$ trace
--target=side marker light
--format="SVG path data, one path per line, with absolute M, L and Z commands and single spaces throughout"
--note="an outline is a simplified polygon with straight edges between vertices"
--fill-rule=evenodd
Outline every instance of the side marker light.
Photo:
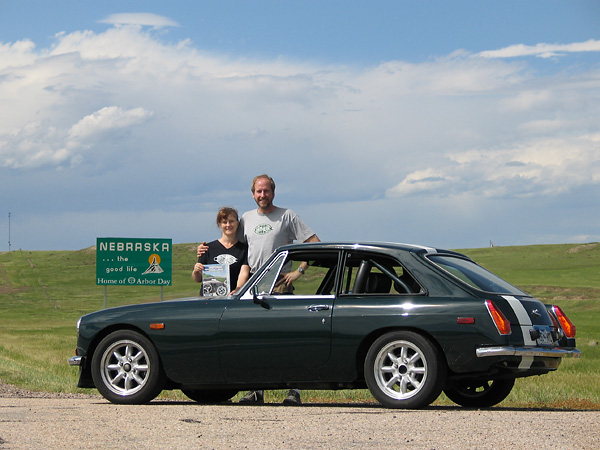
M 457 320 L 457 324 L 474 324 L 475 322 L 475 318 L 471 317 L 458 317 Z

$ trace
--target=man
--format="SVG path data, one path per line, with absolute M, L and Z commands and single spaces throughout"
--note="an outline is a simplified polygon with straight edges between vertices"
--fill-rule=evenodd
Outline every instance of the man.
M 238 231 L 244 235 L 238 237 L 247 242 L 249 249 L 249 262 L 251 274 L 256 272 L 269 257 L 275 249 L 283 245 L 290 244 L 295 241 L 302 242 L 319 242 L 317 235 L 291 210 L 278 207 L 273 204 L 275 193 L 275 183 L 272 178 L 267 175 L 260 175 L 254 178 L 251 188 L 253 198 L 259 208 L 248 211 L 242 215 Z M 296 271 L 286 274 L 284 283 L 288 286 L 301 276 L 306 268 L 305 264 Z
M 275 183 L 273 179 L 264 173 L 254 178 L 251 187 L 252 195 L 257 205 L 257 209 L 248 211 L 242 215 L 238 231 L 240 240 L 248 242 L 248 262 L 251 274 L 255 273 L 278 247 L 298 241 L 299 242 L 319 242 L 320 240 L 314 232 L 291 210 L 275 206 L 273 202 L 275 195 Z M 293 288 L 292 283 L 303 275 L 307 267 L 307 263 L 301 263 L 297 270 L 284 273 L 282 278 L 277 282 L 276 292 L 283 293 L 291 292 Z M 244 403 L 264 403 L 264 391 L 250 391 L 239 402 Z M 285 404 L 301 404 L 300 392 L 296 389 L 291 389 L 284 401 Z M 198 247 L 198 256 L 206 251 L 206 247 L 202 245 Z

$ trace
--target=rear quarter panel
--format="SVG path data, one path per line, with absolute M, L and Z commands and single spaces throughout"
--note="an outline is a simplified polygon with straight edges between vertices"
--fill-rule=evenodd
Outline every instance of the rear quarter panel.
M 365 353 L 370 345 L 378 336 L 393 330 L 410 330 L 415 331 L 431 339 L 442 351 L 450 370 L 457 372 L 484 371 L 493 363 L 476 357 L 475 350 L 480 345 L 506 345 L 507 338 L 499 335 L 492 322 L 483 300 L 477 298 L 410 296 L 403 297 L 393 296 L 355 296 L 338 299 L 334 307 L 333 320 L 332 358 L 329 367 L 341 376 L 343 371 L 351 371 L 355 374 L 361 367 L 361 357 L 356 354 Z M 458 324 L 458 318 L 471 317 L 475 321 L 471 324 Z M 348 362 L 359 360 L 353 367 L 348 367 Z

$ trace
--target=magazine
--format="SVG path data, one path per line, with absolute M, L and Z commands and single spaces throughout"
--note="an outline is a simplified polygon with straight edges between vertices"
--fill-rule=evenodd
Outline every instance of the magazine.
M 202 286 L 202 296 L 206 297 L 215 296 L 227 296 L 230 291 L 230 278 L 229 265 L 225 264 L 209 264 L 204 266 Z

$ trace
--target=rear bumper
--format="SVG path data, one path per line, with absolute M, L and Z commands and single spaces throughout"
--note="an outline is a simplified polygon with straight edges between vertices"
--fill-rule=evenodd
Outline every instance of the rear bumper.
M 550 357 L 554 358 L 571 357 L 579 357 L 582 352 L 575 348 L 569 349 L 553 347 L 525 347 L 501 346 L 499 347 L 484 347 L 476 349 L 476 356 L 479 357 L 514 356 L 533 357 Z

